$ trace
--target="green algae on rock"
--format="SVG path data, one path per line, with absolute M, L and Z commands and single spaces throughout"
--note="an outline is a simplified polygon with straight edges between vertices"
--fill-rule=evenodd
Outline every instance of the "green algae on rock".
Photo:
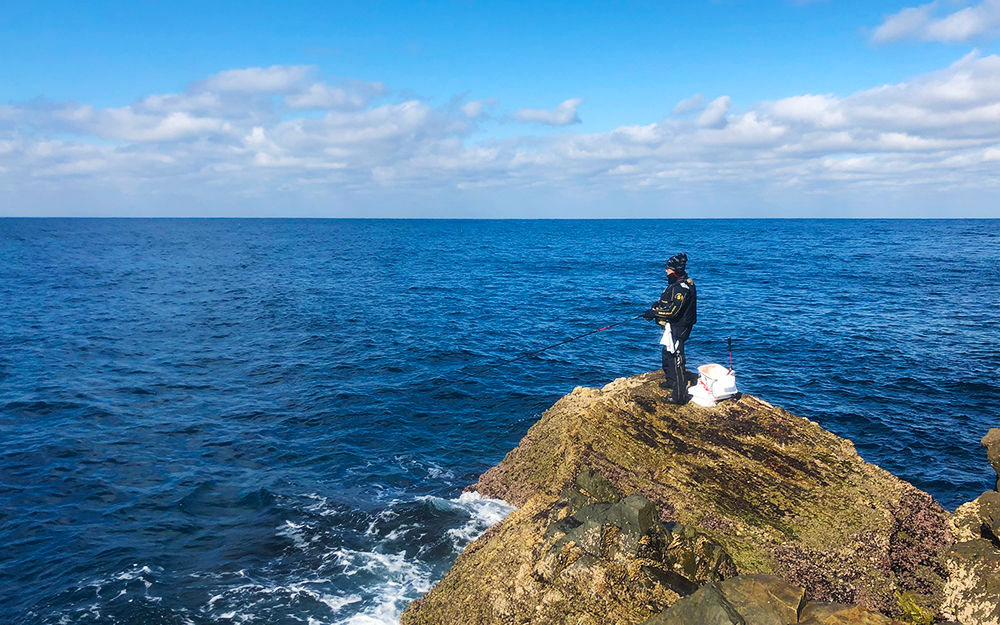
M 907 612 L 896 598 L 904 596 L 929 613 L 938 613 L 946 571 L 942 555 L 952 542 L 944 510 L 928 495 L 859 457 L 850 441 L 838 437 L 815 424 L 746 394 L 711 408 L 665 404 L 658 384 L 663 374 L 652 373 L 614 381 L 601 389 L 578 388 L 551 407 L 500 464 L 486 472 L 471 489 L 521 508 L 469 546 L 442 581 L 404 613 L 403 624 L 458 623 L 642 623 L 691 592 L 689 588 L 659 582 L 657 571 L 668 578 L 677 574 L 676 561 L 666 555 L 667 532 L 650 531 L 634 557 L 619 548 L 596 558 L 574 540 L 566 541 L 553 562 L 551 524 L 571 517 L 598 499 L 576 479 L 585 471 L 604 477 L 609 484 L 588 487 L 615 495 L 640 495 L 655 506 L 660 521 L 682 528 L 734 568 L 729 574 L 700 570 L 698 584 L 737 574 L 771 574 L 804 589 L 808 599 L 857 604 L 899 619 Z M 620 543 L 617 526 L 602 523 L 602 548 Z M 598 540 L 592 526 L 588 540 Z

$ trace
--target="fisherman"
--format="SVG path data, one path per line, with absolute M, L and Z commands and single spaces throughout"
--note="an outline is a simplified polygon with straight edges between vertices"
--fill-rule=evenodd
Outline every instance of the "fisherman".
M 688 258 L 685 253 L 678 253 L 668 259 L 665 267 L 669 284 L 660 297 L 643 316 L 647 320 L 655 321 L 664 328 L 661 344 L 662 366 L 665 377 L 665 387 L 671 390 L 671 395 L 665 399 L 674 404 L 686 404 L 690 397 L 687 391 L 688 379 L 685 368 L 684 345 L 696 320 L 697 297 L 694 281 L 686 274 L 686 265 Z

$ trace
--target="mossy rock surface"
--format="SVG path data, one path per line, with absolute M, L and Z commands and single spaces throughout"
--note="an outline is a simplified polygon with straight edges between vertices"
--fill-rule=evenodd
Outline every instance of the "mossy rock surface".
M 592 470 L 603 476 L 622 495 L 641 494 L 656 505 L 661 521 L 691 527 L 725 549 L 740 573 L 772 574 L 805 589 L 808 599 L 861 605 L 897 618 L 905 615 L 896 597 L 905 593 L 936 614 L 941 604 L 944 573 L 943 554 L 953 542 L 946 526 L 947 514 L 929 495 L 860 458 L 851 443 L 804 419 L 747 394 L 712 408 L 670 405 L 663 401 L 662 374 L 652 373 L 617 380 L 601 389 L 578 388 L 551 407 L 500 464 L 482 475 L 471 489 L 522 508 L 469 546 L 443 581 L 405 613 L 403 623 L 484 623 L 549 622 L 640 623 L 661 608 L 665 598 L 647 599 L 641 586 L 624 590 L 612 579 L 589 597 L 549 597 L 579 607 L 569 619 L 545 621 L 532 614 L 505 612 L 502 605 L 490 606 L 491 588 L 506 586 L 531 559 L 530 550 L 540 540 L 547 522 L 542 520 L 564 489 L 573 485 L 581 471 Z M 450 613 L 447 605 L 466 605 Z

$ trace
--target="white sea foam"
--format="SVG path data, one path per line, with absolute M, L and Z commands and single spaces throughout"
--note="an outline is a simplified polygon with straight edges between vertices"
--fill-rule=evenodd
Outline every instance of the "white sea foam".
M 416 500 L 394 500 L 358 526 L 342 525 L 336 516 L 344 513 L 344 507 L 315 494 L 305 495 L 298 509 L 308 514 L 284 519 L 273 531 L 288 541 L 287 551 L 262 568 L 189 573 L 189 577 L 203 579 L 211 588 L 204 603 L 192 613 L 177 607 L 169 608 L 186 623 L 191 623 L 188 613 L 202 622 L 241 624 L 265 623 L 278 618 L 290 618 L 314 625 L 395 625 L 409 602 L 427 592 L 441 574 L 443 564 L 440 547 L 450 545 L 455 554 L 514 509 L 502 501 L 485 498 L 475 493 L 464 493 L 456 498 L 423 497 Z M 61 623 L 103 618 L 120 603 L 137 600 L 159 603 L 158 582 L 164 582 L 162 569 L 137 563 L 123 570 L 88 583 L 98 600 L 62 616 Z M 437 531 L 416 519 L 420 513 L 414 505 L 428 505 L 445 514 L 436 513 L 447 525 Z
M 266 622 L 266 613 L 276 605 L 286 605 L 298 602 L 305 598 L 324 604 L 334 615 L 350 604 L 363 600 L 359 595 L 338 596 L 327 592 L 330 581 L 323 579 L 306 579 L 294 583 L 274 585 L 251 583 L 228 588 L 222 594 L 214 595 L 206 606 L 206 612 L 211 613 L 217 609 L 216 604 L 220 602 L 226 606 L 222 611 L 212 615 L 216 619 L 239 623 L 256 621 L 260 623 L 263 614 Z M 320 620 L 316 622 L 330 622 Z
M 373 551 L 363 551 L 340 549 L 334 552 L 338 562 L 344 567 L 344 575 L 351 576 L 364 573 L 378 580 L 364 589 L 367 595 L 376 597 L 376 604 L 335 623 L 334 625 L 395 625 L 408 602 L 427 592 L 436 581 L 431 565 L 415 558 L 407 558 L 404 553 L 385 553 L 378 551 L 378 544 Z M 469 520 L 461 526 L 447 531 L 447 535 L 457 552 L 515 509 L 504 501 L 485 498 L 475 492 L 467 492 L 454 499 L 445 499 L 431 496 L 419 498 L 442 510 L 460 511 L 469 516 Z M 391 506 L 378 514 L 366 533 L 375 536 L 376 523 L 393 519 L 396 515 Z M 416 526 L 400 526 L 384 537 L 381 544 L 394 540 L 406 529 L 416 529 Z
M 409 602 L 427 592 L 440 574 L 434 563 L 409 555 L 401 549 L 400 540 L 423 530 L 419 524 L 399 522 L 401 513 L 410 502 L 394 500 L 372 516 L 362 534 L 372 542 L 368 548 L 340 546 L 321 553 L 323 542 L 329 544 L 329 530 L 307 521 L 295 522 L 287 521 L 277 529 L 278 534 L 291 540 L 294 549 L 321 556 L 324 569 L 334 567 L 343 594 L 337 594 L 334 584 L 313 578 L 272 588 L 251 584 L 238 587 L 238 592 L 258 596 L 282 592 L 290 601 L 296 596 L 308 596 L 326 605 L 331 613 L 310 615 L 306 622 L 316 625 L 394 625 Z M 500 521 L 514 509 L 505 502 L 469 492 L 453 499 L 428 496 L 417 499 L 438 509 L 468 517 L 460 526 L 446 531 L 445 535 L 456 553 L 494 524 Z M 333 507 L 325 498 L 310 493 L 307 511 L 324 518 Z M 220 599 L 213 596 L 210 606 Z M 249 596 L 242 601 L 255 602 Z M 346 579 L 355 580 L 344 585 Z
M 284 526 L 278 529 L 278 535 L 283 536 L 292 540 L 295 546 L 300 549 L 306 549 L 309 544 L 319 540 L 321 536 L 315 535 L 307 538 L 306 531 L 308 528 L 303 524 L 297 524 L 291 521 L 286 521 Z
M 464 492 L 456 499 L 447 500 L 434 497 L 426 497 L 433 505 L 445 509 L 459 509 L 471 515 L 469 521 L 461 527 L 448 530 L 447 534 L 451 540 L 456 551 L 460 552 L 469 543 L 477 538 L 488 529 L 502 520 L 515 509 L 503 500 L 486 498 L 475 491 Z
M 143 565 L 137 563 L 120 572 L 82 582 L 78 589 L 92 590 L 96 601 L 89 605 L 78 605 L 61 614 L 43 617 L 39 622 L 57 625 L 81 622 L 118 622 L 113 614 L 115 606 L 136 602 L 155 603 L 162 603 L 162 597 L 153 594 L 150 590 L 156 581 L 156 576 L 163 573 L 163 568 Z M 186 610 L 179 608 L 175 610 L 181 617 Z M 138 582 L 142 582 L 142 587 L 138 587 Z

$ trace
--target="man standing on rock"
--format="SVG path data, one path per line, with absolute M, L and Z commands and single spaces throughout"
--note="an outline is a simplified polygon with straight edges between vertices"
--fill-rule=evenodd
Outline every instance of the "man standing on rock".
M 666 262 L 668 285 L 660 297 L 644 315 L 645 319 L 654 321 L 664 328 L 661 344 L 662 366 L 665 375 L 666 385 L 673 393 L 666 398 L 670 403 L 685 404 L 690 398 L 687 391 L 687 383 L 685 366 L 684 345 L 696 320 L 697 297 L 694 281 L 686 274 L 686 263 L 689 257 L 684 253 L 677 253 Z

